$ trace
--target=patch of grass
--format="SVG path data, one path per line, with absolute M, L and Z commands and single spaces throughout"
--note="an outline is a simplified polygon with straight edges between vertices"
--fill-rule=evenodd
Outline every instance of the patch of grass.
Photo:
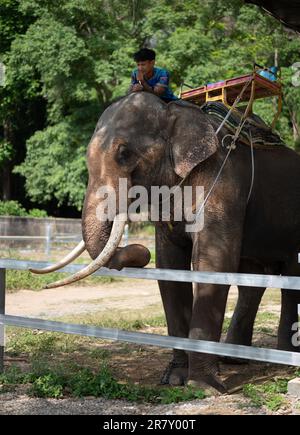
M 275 313 L 269 312 L 259 312 L 256 317 L 254 327 L 254 331 L 271 335 L 273 335 L 278 324 L 279 320 L 279 315 Z
M 200 389 L 195 389 L 194 387 L 188 386 L 184 388 L 180 387 L 175 387 L 163 389 L 160 394 L 160 402 L 163 404 L 177 403 L 183 401 L 188 401 L 196 399 L 203 399 L 206 397 L 204 391 Z
M 167 404 L 195 399 L 202 399 L 206 396 L 203 391 L 198 389 L 174 387 L 169 389 L 144 387 L 123 382 L 119 382 L 115 379 L 107 366 L 103 364 L 99 371 L 94 372 L 88 368 L 84 368 L 74 365 L 67 368 L 60 367 L 52 370 L 46 369 L 42 366 L 38 368 L 36 366 L 30 373 L 23 373 L 20 369 L 12 368 L 0 375 L 0 385 L 13 387 L 19 384 L 29 384 L 28 392 L 32 395 L 38 397 L 60 398 L 66 395 L 77 397 L 91 396 L 98 397 L 103 397 L 107 399 L 125 399 L 129 401 L 138 401 Z
M 101 327 L 114 328 L 126 330 L 131 331 L 135 331 L 145 329 L 148 327 L 165 327 L 166 323 L 164 315 L 159 315 L 154 317 L 148 318 L 141 317 L 137 319 L 129 319 L 125 318 L 115 319 L 104 318 L 95 323 L 96 325 Z
M 256 321 L 257 323 L 261 323 L 271 321 L 277 321 L 278 319 L 278 314 L 265 311 L 267 312 L 259 312 L 256 317 Z
M 275 381 L 267 382 L 261 385 L 246 384 L 243 388 L 243 392 L 244 396 L 250 399 L 252 406 L 256 407 L 260 407 L 264 405 L 272 411 L 277 411 L 285 403 L 285 399 L 282 395 L 287 393 L 287 387 L 288 379 L 276 379 Z
M 228 331 L 231 320 L 231 318 L 225 317 L 223 322 L 222 331 L 223 333 L 227 333 Z
M 124 312 L 118 310 L 109 312 L 108 314 L 102 312 L 81 315 L 65 316 L 58 319 L 61 321 L 73 323 L 78 323 L 86 325 L 92 325 L 104 328 L 113 328 L 131 331 L 135 331 L 145 329 L 147 328 L 166 327 L 165 315 L 159 313 L 161 312 L 161 307 L 156 305 L 148 311 L 152 311 L 152 315 L 146 311 L 143 315 L 140 311 Z
M 7 337 L 6 352 L 12 356 L 18 356 L 26 354 L 29 359 L 42 357 L 44 355 L 61 355 L 81 353 L 88 353 L 88 356 L 93 359 L 99 358 L 104 359 L 108 357 L 107 351 L 97 346 L 99 340 L 92 338 L 34 330 L 30 330 L 25 328 L 7 327 L 6 331 Z M 154 306 L 149 309 L 154 313 L 158 313 L 151 316 L 147 314 L 143 315 L 138 311 L 129 313 L 125 312 L 113 311 L 108 314 L 100 313 L 94 313 L 87 315 L 82 315 L 68 316 L 58 319 L 61 321 L 89 325 L 93 325 L 105 328 L 112 328 L 133 331 L 155 327 L 165 327 L 166 323 L 164 315 L 156 312 L 161 308 Z
M 21 370 L 16 366 L 12 366 L 8 371 L 7 369 L 4 373 L 0 373 L 0 393 L 5 393 L 5 392 L 13 390 L 13 389 L 16 385 L 23 384 L 25 379 L 25 374 L 21 372 Z
M 6 351 L 8 355 L 15 356 L 25 355 L 30 359 L 40 358 L 42 356 L 51 357 L 52 355 L 63 354 L 73 354 L 80 349 L 84 342 L 89 344 L 93 340 L 85 337 L 78 337 L 74 335 L 68 335 L 60 333 L 55 333 L 11 327 L 6 328 L 7 338 Z
M 263 399 L 261 395 L 258 391 L 256 386 L 252 384 L 245 384 L 243 388 L 243 395 L 251 400 L 251 405 L 255 407 L 261 407 L 263 404 Z
M 259 327 L 256 327 L 256 332 L 260 332 L 261 333 L 270 335 L 275 336 L 274 333 L 274 329 L 270 327 L 260 326 L 262 327 L 257 326 Z
M 156 260 L 156 254 L 155 249 L 149 249 L 151 255 L 150 262 L 151 263 L 155 264 Z
M 59 398 L 63 397 L 64 386 L 65 387 L 67 383 L 66 383 L 64 378 L 52 373 L 50 373 L 40 376 L 33 376 L 30 389 L 29 390 L 29 394 L 38 397 L 42 397 Z
M 56 272 L 43 275 L 39 275 L 33 274 L 29 271 L 13 270 L 8 270 L 7 273 L 6 286 L 7 290 L 15 291 L 21 289 L 39 290 L 43 288 L 46 284 L 57 280 L 62 279 L 69 274 Z M 115 282 L 121 280 L 118 278 L 106 276 L 98 277 L 100 276 L 93 276 L 81 281 L 77 282 L 71 285 L 90 285 L 105 284 Z
M 89 356 L 92 358 L 97 359 L 101 359 L 105 360 L 109 358 L 111 354 L 111 352 L 106 349 L 102 349 L 102 348 L 97 347 L 92 349 L 89 352 Z

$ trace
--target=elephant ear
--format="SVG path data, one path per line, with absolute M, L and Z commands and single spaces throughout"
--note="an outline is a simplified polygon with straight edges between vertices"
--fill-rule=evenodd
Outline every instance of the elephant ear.
M 202 112 L 200 108 L 189 103 L 181 102 L 168 103 L 168 133 L 175 172 L 183 179 L 191 172 L 193 168 L 216 152 L 218 145 L 218 141 L 213 127 L 209 120 L 208 116 Z

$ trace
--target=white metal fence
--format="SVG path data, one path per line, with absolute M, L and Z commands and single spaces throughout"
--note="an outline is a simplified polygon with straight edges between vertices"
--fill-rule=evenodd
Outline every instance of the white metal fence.
M 300 366 L 300 353 L 238 345 L 164 336 L 137 332 L 129 332 L 120 330 L 73 324 L 9 315 L 5 314 L 5 274 L 7 269 L 20 270 L 28 270 L 28 268 L 39 268 L 48 266 L 52 263 L 42 262 L 24 261 L 4 259 L 0 261 L 0 370 L 3 370 L 5 325 L 11 325 L 33 329 L 39 329 L 48 331 L 97 337 L 102 339 L 117 340 L 140 344 L 144 344 L 184 350 L 266 362 Z M 95 275 L 171 281 L 239 285 L 253 287 L 268 287 L 290 289 L 300 291 L 300 278 L 287 276 L 230 273 L 202 272 L 181 270 L 141 268 L 125 268 L 121 271 L 112 270 L 102 267 Z M 59 271 L 74 273 L 85 267 L 81 265 L 69 265 Z

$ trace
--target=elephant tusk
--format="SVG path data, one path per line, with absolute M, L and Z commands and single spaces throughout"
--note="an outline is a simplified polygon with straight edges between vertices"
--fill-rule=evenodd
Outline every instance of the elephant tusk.
M 57 263 L 51 266 L 46 267 L 42 269 L 38 269 L 30 268 L 29 271 L 33 273 L 40 274 L 44 274 L 52 272 L 57 270 L 67 265 L 73 261 L 81 255 L 85 250 L 86 249 L 84 240 L 83 242 L 82 240 L 70 253 Z
M 97 258 L 93 260 L 90 264 L 78 272 L 64 279 L 48 284 L 43 288 L 47 289 L 54 288 L 61 286 L 67 285 L 78 281 L 90 275 L 106 264 L 110 259 L 113 255 L 121 240 L 127 219 L 127 213 L 123 213 L 117 215 L 114 220 L 110 236 L 108 241 L 104 248 L 98 256 Z

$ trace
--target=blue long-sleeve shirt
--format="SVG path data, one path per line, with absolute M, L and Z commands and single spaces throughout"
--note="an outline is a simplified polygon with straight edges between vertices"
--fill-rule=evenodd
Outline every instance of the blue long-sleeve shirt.
M 159 96 L 161 98 L 167 102 L 174 100 L 178 100 L 178 97 L 175 96 L 172 91 L 169 87 L 169 74 L 167 70 L 161 68 L 155 67 L 154 68 L 154 72 L 153 76 L 149 79 L 145 79 L 145 80 L 149 86 L 153 88 L 158 85 L 164 88 L 165 88 L 164 93 Z M 136 68 L 132 73 L 131 78 L 131 84 L 133 85 L 139 83 L 137 79 L 137 75 L 138 71 Z

